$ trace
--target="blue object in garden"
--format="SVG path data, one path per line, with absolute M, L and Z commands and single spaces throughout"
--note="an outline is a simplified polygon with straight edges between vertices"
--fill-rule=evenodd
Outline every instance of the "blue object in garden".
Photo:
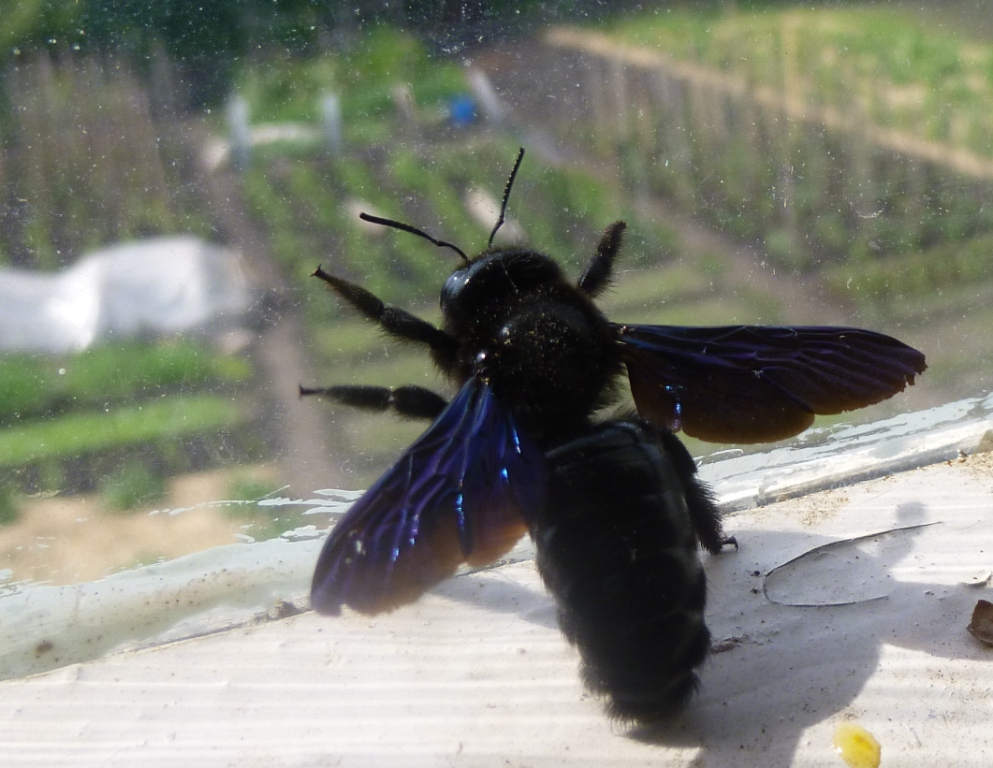
M 461 94 L 450 99 L 449 104 L 449 114 L 451 122 L 458 127 L 465 127 L 474 123 L 477 117 L 475 101 L 468 95 Z

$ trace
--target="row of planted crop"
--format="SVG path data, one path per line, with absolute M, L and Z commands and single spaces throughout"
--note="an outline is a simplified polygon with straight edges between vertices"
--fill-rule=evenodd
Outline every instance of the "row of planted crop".
M 467 201 L 471 190 L 482 190 L 497 206 L 517 150 L 512 142 L 505 140 L 467 145 L 450 144 L 420 151 L 406 147 L 385 148 L 378 152 L 332 157 L 321 153 L 287 162 L 282 157 L 260 158 L 244 176 L 244 190 L 253 214 L 267 232 L 275 255 L 293 275 L 306 276 L 321 262 L 353 277 L 361 277 L 365 286 L 391 301 L 421 302 L 435 298 L 438 279 L 452 266 L 450 250 L 440 252 L 422 239 L 362 222 L 357 216 L 360 210 L 404 221 L 457 245 L 470 254 L 482 250 L 499 211 L 494 206 L 491 220 L 476 219 Z M 620 216 L 621 208 L 609 185 L 596 180 L 591 174 L 551 167 L 529 157 L 509 205 L 509 216 L 517 230 L 535 247 L 576 259 L 597 228 Z M 658 260 L 672 254 L 671 237 L 661 228 L 646 235 L 651 242 L 643 250 Z M 316 318 L 326 317 L 318 307 Z
M 209 443 L 212 435 L 227 434 L 234 443 L 253 417 L 241 395 L 251 375 L 250 365 L 243 358 L 221 355 L 203 344 L 187 341 L 152 344 L 136 343 L 102 345 L 74 356 L 4 355 L 0 367 L 0 487 L 7 489 L 60 490 L 66 488 L 67 474 L 87 474 L 85 467 L 107 457 L 135 456 L 143 447 L 203 438 Z M 186 468 L 190 461 L 163 448 L 160 464 L 167 473 Z M 68 484 L 87 486 L 85 478 Z
M 557 43 L 585 52 L 591 73 L 585 85 L 590 103 L 611 103 L 611 94 L 626 94 L 625 110 L 607 110 L 603 123 L 595 125 L 598 147 L 615 153 L 629 183 L 677 200 L 688 210 L 742 239 L 763 242 L 771 259 L 779 268 L 807 272 L 843 265 L 851 278 L 878 261 L 946 245 L 952 249 L 993 231 L 993 214 L 987 201 L 993 188 L 993 175 L 984 175 L 985 161 L 967 162 L 971 151 L 953 143 L 942 145 L 907 142 L 863 116 L 859 132 L 846 122 L 825 122 L 824 113 L 801 113 L 788 104 L 783 69 L 763 71 L 761 61 L 780 61 L 784 31 L 810 39 L 802 59 L 816 58 L 816 40 L 859 34 L 866 47 L 851 45 L 823 59 L 822 66 L 835 68 L 854 94 L 862 87 L 849 66 L 851 57 L 861 60 L 877 45 L 880 59 L 891 61 L 880 40 L 898 49 L 911 47 L 896 75 L 937 88 L 948 85 L 937 74 L 947 38 L 938 45 L 909 45 L 921 29 L 899 15 L 875 15 L 860 32 L 863 11 L 846 9 L 844 13 L 822 11 L 719 15 L 659 12 L 657 20 L 619 28 L 610 46 L 600 38 L 558 36 Z M 961 266 L 961 259 L 944 259 L 900 284 L 912 294 L 925 294 L 938 286 L 975 279 L 973 272 Z M 880 279 L 867 275 L 865 280 L 830 281 L 837 291 L 851 294 Z M 623 46 L 635 44 L 664 52 L 667 60 L 635 55 Z M 976 58 L 975 50 L 957 41 L 962 66 Z M 737 78 L 750 84 L 745 89 L 728 88 L 721 78 Z M 975 107 L 990 103 L 977 85 Z M 762 90 L 774 86 L 783 96 L 777 101 Z M 664 63 L 673 59 L 700 67 L 689 69 Z M 860 78 L 879 72 L 863 62 Z M 874 294 L 858 293 L 860 302 Z

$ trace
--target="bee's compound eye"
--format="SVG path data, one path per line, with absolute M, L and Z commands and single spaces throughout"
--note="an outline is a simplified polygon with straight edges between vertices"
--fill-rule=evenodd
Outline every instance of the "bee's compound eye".
M 452 305 L 469 281 L 469 269 L 459 269 L 447 278 L 442 288 L 440 301 L 440 305 L 443 312 L 448 312 Z

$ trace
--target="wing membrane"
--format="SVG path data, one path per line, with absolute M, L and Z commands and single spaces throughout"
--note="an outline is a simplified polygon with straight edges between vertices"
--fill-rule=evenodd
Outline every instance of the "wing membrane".
M 834 414 L 877 403 L 901 391 L 926 369 L 924 354 L 889 336 L 861 329 L 841 327 L 724 326 L 696 328 L 673 326 L 616 325 L 636 405 L 642 416 L 656 424 L 706 440 L 725 442 L 761 442 L 787 438 L 810 426 L 816 414 Z
M 368 489 L 332 530 L 319 558 L 312 584 L 311 603 L 320 613 L 337 614 L 343 604 L 365 613 L 378 613 L 411 602 L 455 571 L 462 562 L 482 566 L 510 550 L 527 529 L 525 520 L 544 504 L 545 484 L 544 454 L 517 428 L 510 412 L 497 401 L 487 383 L 475 378 L 469 380 L 428 430 L 404 452 L 399 461 Z

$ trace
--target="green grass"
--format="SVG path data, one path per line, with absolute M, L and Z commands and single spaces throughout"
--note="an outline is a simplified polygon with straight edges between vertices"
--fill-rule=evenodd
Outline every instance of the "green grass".
M 185 435 L 231 428 L 244 423 L 248 418 L 241 405 L 232 399 L 211 395 L 170 397 L 133 406 L 119 408 L 105 412 L 74 412 L 59 418 L 6 429 L 0 432 L 0 468 L 11 468 L 31 463 L 79 456 L 83 454 L 150 442 L 175 439 Z
M 602 303 L 612 315 L 630 311 L 641 311 L 645 309 L 658 309 L 672 302 L 683 303 L 693 298 L 711 293 L 713 289 L 713 282 L 693 263 L 679 263 L 651 269 L 625 270 L 621 267 L 617 280 L 605 295 Z
M 899 258 L 878 259 L 859 264 L 848 264 L 827 270 L 824 275 L 828 284 L 838 295 L 846 295 L 861 301 L 884 302 L 900 297 L 906 300 L 915 297 L 926 301 L 940 292 L 956 286 L 975 286 L 993 277 L 991 254 L 993 250 L 993 235 L 987 235 L 962 243 L 945 244 L 922 252 L 903 255 Z
M 144 397 L 153 397 L 169 392 L 222 385 L 230 386 L 247 382 L 251 375 L 251 366 L 246 359 L 219 355 L 203 345 L 191 340 L 150 345 L 138 342 L 97 347 L 73 356 L 47 357 L 23 354 L 6 355 L 0 358 L 0 424 L 10 424 L 71 409 L 75 410 Z
M 232 500 L 255 501 L 265 498 L 278 490 L 279 486 L 271 481 L 255 478 L 242 474 L 238 474 L 231 480 L 227 494 L 227 498 Z
M 98 487 L 105 499 L 109 509 L 118 512 L 126 512 L 161 499 L 166 495 L 166 485 L 164 479 L 139 462 L 130 462 L 113 474 L 104 478 Z
M 12 524 L 16 522 L 19 518 L 20 512 L 18 499 L 15 493 L 8 488 L 0 487 L 0 526 Z
M 954 141 L 984 154 L 993 154 L 988 138 L 993 128 L 993 119 L 987 107 L 993 95 L 993 45 L 962 42 L 962 36 L 901 9 L 846 5 L 842 8 L 766 7 L 726 14 L 661 8 L 620 21 L 612 31 L 620 40 L 662 50 L 667 54 L 740 77 L 753 85 L 779 89 L 787 78 L 803 91 L 803 97 L 821 105 L 849 104 L 852 94 L 858 94 L 878 124 L 913 132 L 928 140 Z

